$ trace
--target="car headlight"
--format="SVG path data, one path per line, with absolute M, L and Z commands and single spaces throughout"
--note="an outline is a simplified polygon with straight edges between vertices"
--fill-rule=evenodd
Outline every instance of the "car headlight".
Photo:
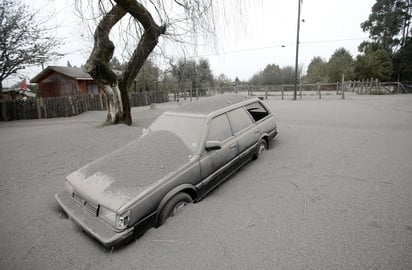
M 100 206 L 99 211 L 99 217 L 106 221 L 108 223 L 112 226 L 119 230 L 126 229 L 130 221 L 130 211 L 128 211 L 120 215 L 104 207 Z
M 65 189 L 70 195 L 72 195 L 74 191 L 74 188 L 66 179 L 64 183 Z

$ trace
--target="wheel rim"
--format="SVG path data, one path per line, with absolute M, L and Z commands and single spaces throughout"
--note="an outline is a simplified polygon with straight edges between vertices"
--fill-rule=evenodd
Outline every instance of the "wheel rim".
M 261 143 L 259 149 L 259 155 L 266 151 L 266 145 L 263 143 Z
M 177 204 L 173 209 L 173 210 L 171 214 L 171 216 L 175 216 L 177 212 L 187 204 L 187 202 L 181 202 Z

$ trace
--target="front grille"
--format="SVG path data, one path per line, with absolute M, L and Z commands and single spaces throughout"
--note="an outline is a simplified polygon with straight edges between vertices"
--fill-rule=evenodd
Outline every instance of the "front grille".
M 96 216 L 98 216 L 98 205 L 92 203 L 88 201 L 80 195 L 75 193 L 72 193 L 72 196 L 75 201 L 85 209 L 91 213 Z

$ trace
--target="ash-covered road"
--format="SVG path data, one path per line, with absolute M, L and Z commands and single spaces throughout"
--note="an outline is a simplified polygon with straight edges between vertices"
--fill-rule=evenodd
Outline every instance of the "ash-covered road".
M 319 100 L 310 97 L 298 101 L 270 99 L 266 102 L 276 115 L 280 133 L 263 157 L 249 164 L 199 203 L 187 207 L 159 229 L 151 229 L 144 236 L 124 247 L 111 251 L 104 248 L 81 231 L 61 214 L 53 194 L 63 189 L 63 178 L 72 171 L 138 137 L 144 128 L 167 107 L 178 106 L 174 103 L 158 105 L 156 111 L 147 108 L 133 108 L 135 125 L 129 126 L 101 127 L 106 112 L 89 112 L 73 118 L 67 118 L 0 123 L 0 269 L 412 269 L 412 95 L 391 96 L 348 96 L 345 101 L 335 97 Z

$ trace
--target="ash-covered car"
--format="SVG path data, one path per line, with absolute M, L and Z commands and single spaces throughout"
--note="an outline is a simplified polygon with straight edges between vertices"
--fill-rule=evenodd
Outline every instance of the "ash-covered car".
M 250 160 L 255 159 L 268 148 L 270 141 L 278 134 L 274 116 L 261 100 L 233 94 L 223 94 L 186 104 L 173 111 L 166 112 L 159 116 L 141 136 L 132 142 L 70 174 L 65 180 L 65 190 L 54 196 L 67 215 L 85 231 L 106 246 L 112 246 L 133 235 L 138 236 L 151 227 L 157 227 L 164 223 L 167 218 L 174 215 L 183 205 L 200 199 Z

